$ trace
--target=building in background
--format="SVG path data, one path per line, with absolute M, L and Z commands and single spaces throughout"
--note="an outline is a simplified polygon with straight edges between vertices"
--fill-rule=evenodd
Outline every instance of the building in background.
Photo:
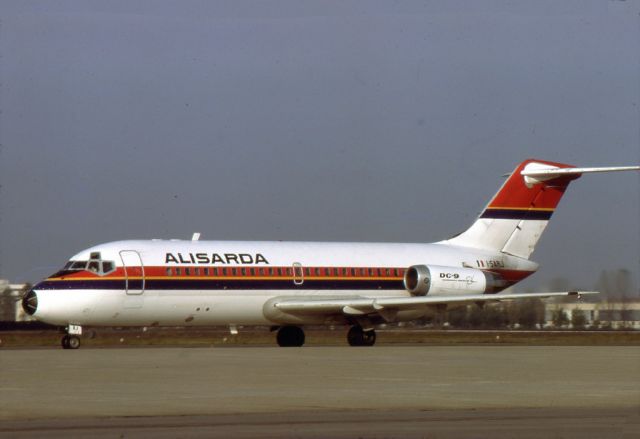
M 640 301 L 608 301 L 593 303 L 548 303 L 545 307 L 545 327 L 556 327 L 560 326 L 572 328 L 579 322 L 578 326 L 583 326 L 590 329 L 631 329 L 640 330 Z M 558 313 L 561 312 L 565 313 L 564 324 L 558 326 Z

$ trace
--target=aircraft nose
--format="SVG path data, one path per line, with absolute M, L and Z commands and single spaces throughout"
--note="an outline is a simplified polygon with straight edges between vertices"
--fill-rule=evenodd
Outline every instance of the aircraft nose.
M 30 290 L 22 299 L 22 306 L 25 312 L 29 315 L 34 315 L 37 309 L 38 304 L 38 300 L 37 295 L 34 290 Z

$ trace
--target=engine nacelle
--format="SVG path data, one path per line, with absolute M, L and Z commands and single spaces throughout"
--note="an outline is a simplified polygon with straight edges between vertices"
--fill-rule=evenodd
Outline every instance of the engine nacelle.
M 475 294 L 492 293 L 501 289 L 503 282 L 496 275 L 472 268 L 453 267 L 428 265 L 416 265 L 408 268 L 404 277 L 404 286 L 413 296 L 436 295 L 469 294 Z

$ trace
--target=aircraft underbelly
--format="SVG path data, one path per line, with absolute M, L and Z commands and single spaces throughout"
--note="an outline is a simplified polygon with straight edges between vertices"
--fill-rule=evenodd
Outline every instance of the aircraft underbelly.
M 327 296 L 326 292 L 314 290 L 300 290 L 293 292 L 289 290 L 236 290 L 232 291 L 218 290 L 207 291 L 179 290 L 170 291 L 162 290 L 147 290 L 141 295 L 135 297 L 135 301 L 122 290 L 66 290 L 64 305 L 55 299 L 58 292 L 39 291 L 40 304 L 37 317 L 43 321 L 58 325 L 75 324 L 89 326 L 210 326 L 236 324 L 241 325 L 268 325 L 288 323 L 311 324 L 323 324 L 326 320 L 325 316 L 304 317 L 291 322 L 274 320 L 265 316 L 265 304 L 274 297 L 289 296 L 320 297 Z M 374 290 L 368 291 L 360 290 L 357 295 L 363 297 L 388 297 L 392 295 L 407 295 L 404 291 L 391 292 Z M 342 294 L 353 296 L 354 292 L 345 292 Z M 74 295 L 73 300 L 69 300 L 69 294 Z M 70 308 L 69 303 L 75 303 Z

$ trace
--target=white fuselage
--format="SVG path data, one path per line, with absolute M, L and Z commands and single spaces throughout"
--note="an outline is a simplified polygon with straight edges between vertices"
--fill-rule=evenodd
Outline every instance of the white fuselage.
M 508 286 L 533 273 L 538 265 L 534 262 L 502 253 L 443 244 L 264 242 L 141 240 L 113 242 L 90 248 L 72 257 L 69 264 L 87 262 L 85 270 L 64 269 L 34 287 L 38 300 L 34 316 L 42 321 L 58 325 L 115 326 L 260 325 L 328 323 L 342 320 L 319 315 L 287 315 L 269 306 L 271 299 L 287 297 L 410 297 L 411 293 L 402 285 L 405 268 L 418 264 L 428 264 L 450 267 L 466 267 L 504 274 Z M 396 321 L 418 318 L 424 311 L 415 310 L 398 315 Z M 104 273 L 93 273 L 91 260 L 95 266 L 104 262 Z

